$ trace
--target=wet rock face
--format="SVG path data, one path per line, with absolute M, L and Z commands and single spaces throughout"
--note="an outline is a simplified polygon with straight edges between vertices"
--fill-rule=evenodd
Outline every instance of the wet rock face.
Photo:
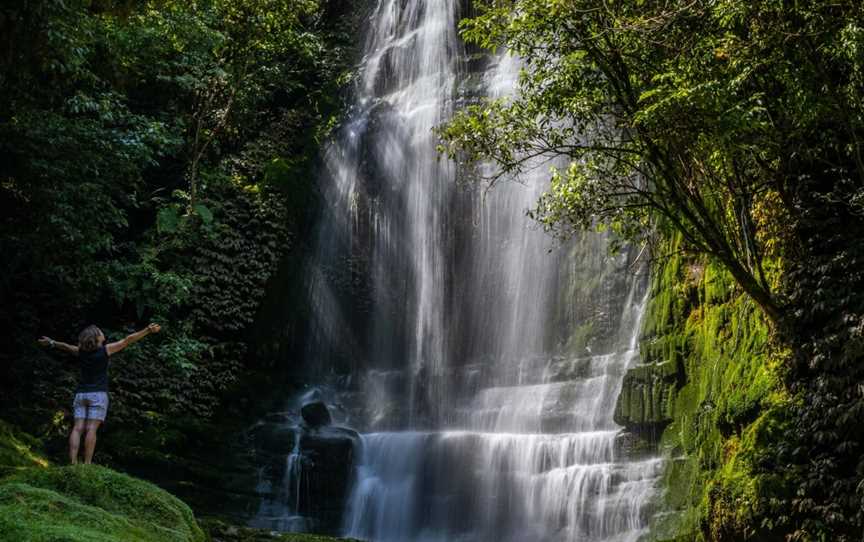
M 252 438 L 259 463 L 263 468 L 257 491 L 260 501 L 257 514 L 250 522 L 251 526 L 279 531 L 295 531 L 337 534 L 342 523 L 351 484 L 354 478 L 354 470 L 361 443 L 358 433 L 348 428 L 333 426 L 329 409 L 323 401 L 313 400 L 303 405 L 300 410 L 302 424 L 295 414 L 290 419 L 267 421 L 253 429 Z
M 313 401 L 303 405 L 301 409 L 301 416 L 308 427 L 314 428 L 331 425 L 332 420 L 328 407 L 321 401 Z
M 659 434 L 654 435 L 638 434 L 625 430 L 617 435 L 615 441 L 615 456 L 623 458 L 632 461 L 637 461 L 651 458 L 656 455 L 657 451 L 656 441 L 658 440 Z
M 359 435 L 355 431 L 345 428 L 328 426 L 315 429 L 301 431 L 299 448 L 301 457 L 300 492 L 301 497 L 297 505 L 298 514 L 310 519 L 316 531 L 327 532 L 341 525 L 349 493 L 356 456 L 359 451 L 360 441 Z
M 679 387 L 679 370 L 676 363 L 667 360 L 667 362 L 639 365 L 629 370 L 624 378 L 621 392 L 616 405 L 614 417 L 615 422 L 633 432 L 641 434 L 658 434 L 673 420 L 675 396 Z

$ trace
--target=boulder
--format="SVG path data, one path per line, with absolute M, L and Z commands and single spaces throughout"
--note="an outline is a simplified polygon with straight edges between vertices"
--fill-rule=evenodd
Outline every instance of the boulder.
M 663 428 L 673 420 L 675 398 L 679 387 L 680 373 L 676 363 L 671 360 L 661 363 L 644 364 L 632 368 L 626 373 L 614 413 L 615 422 L 633 432 L 642 434 L 659 435 Z
M 331 425 L 332 419 L 328 408 L 324 402 L 320 401 L 314 401 L 304 404 L 301 408 L 301 416 L 308 427 L 314 428 Z
M 310 524 L 316 527 L 316 531 L 331 534 L 330 529 L 341 525 L 344 518 L 345 506 L 348 500 L 357 455 L 360 449 L 360 436 L 354 431 L 343 427 L 326 426 L 313 430 L 301 430 L 299 450 L 301 458 L 300 492 L 303 497 L 300 500 L 297 512 L 309 520 Z
M 329 425 L 312 426 L 303 424 L 291 426 L 269 427 L 265 424 L 257 428 L 254 441 L 259 462 L 261 478 L 256 489 L 259 500 L 258 512 L 251 525 L 255 527 L 276 530 L 300 530 L 336 536 L 343 521 L 361 442 L 359 434 L 351 429 Z M 314 409 L 320 414 L 323 403 L 316 401 L 306 405 L 320 404 Z

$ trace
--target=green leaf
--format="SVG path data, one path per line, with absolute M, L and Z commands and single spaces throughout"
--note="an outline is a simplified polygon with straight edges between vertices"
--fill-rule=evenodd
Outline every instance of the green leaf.
M 160 209 L 157 215 L 157 228 L 160 233 L 172 233 L 176 231 L 179 223 L 179 213 L 176 206 L 172 205 L 173 206 L 164 207 Z
M 208 207 L 200 203 L 193 206 L 194 211 L 200 216 L 204 224 L 210 224 L 213 220 L 214 217 L 212 211 Z

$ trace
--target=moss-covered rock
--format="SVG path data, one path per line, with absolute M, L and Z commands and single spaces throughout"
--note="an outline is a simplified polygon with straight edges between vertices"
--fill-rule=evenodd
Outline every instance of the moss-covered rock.
M 651 363 L 637 366 L 628 370 L 623 380 L 622 389 L 617 401 L 614 416 L 615 422 L 631 431 L 639 433 L 653 431 L 663 428 L 673 420 L 675 398 L 678 385 L 678 366 L 673 360 L 660 363 Z
M 93 464 L 77 466 L 23 469 L 0 481 L 0 531 L 4 540 L 14 541 L 115 542 L 204 542 L 207 538 L 198 525 L 189 507 L 180 500 L 154 485 Z

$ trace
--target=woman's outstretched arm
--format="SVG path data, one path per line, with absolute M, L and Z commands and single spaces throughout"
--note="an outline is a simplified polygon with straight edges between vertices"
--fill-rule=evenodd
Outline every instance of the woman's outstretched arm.
M 121 351 L 125 348 L 147 336 L 152 333 L 157 333 L 161 330 L 161 326 L 159 324 L 151 323 L 145 328 L 137 332 L 131 334 L 119 341 L 107 344 L 107 354 L 112 355 Z
M 46 336 L 42 336 L 38 341 L 40 345 L 54 349 L 60 350 L 67 353 L 74 354 L 78 354 L 78 347 L 73 345 L 58 341 L 56 341 Z

